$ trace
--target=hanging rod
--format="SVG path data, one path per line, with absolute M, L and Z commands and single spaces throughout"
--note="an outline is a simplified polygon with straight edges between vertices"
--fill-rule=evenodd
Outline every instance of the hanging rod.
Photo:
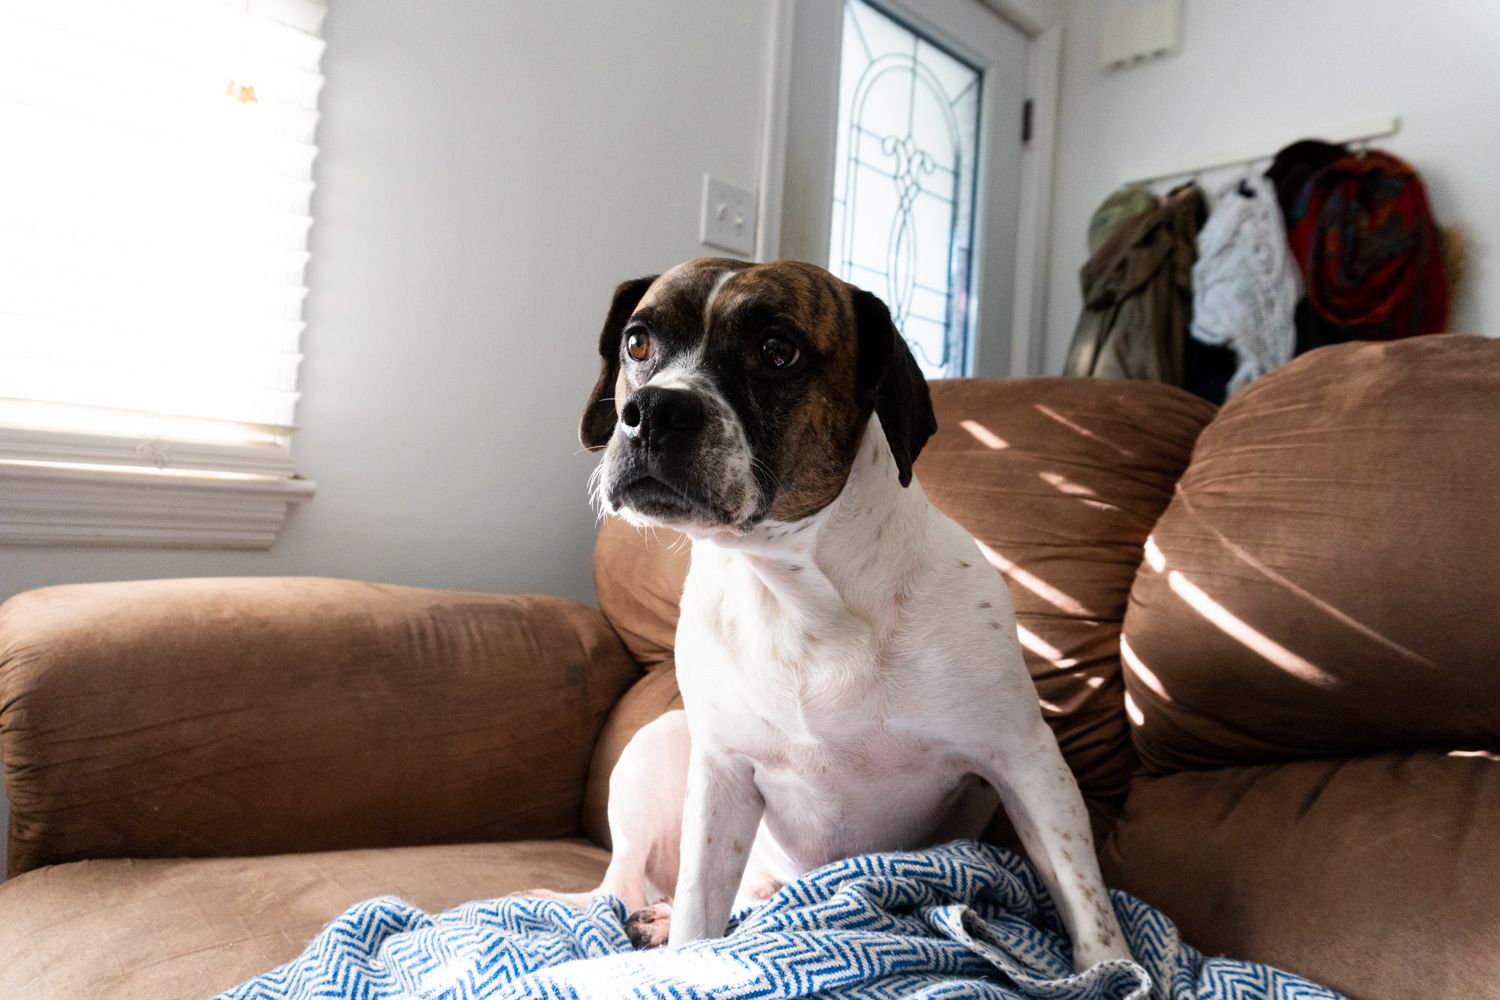
M 1125 184 L 1147 186 L 1159 181 L 1182 177 L 1188 177 L 1223 168 L 1251 164 L 1263 160 L 1270 161 L 1277 151 L 1300 139 L 1311 138 L 1338 144 L 1358 144 L 1397 134 L 1400 124 L 1400 116 L 1393 115 L 1353 121 L 1336 128 L 1304 129 L 1280 141 L 1268 141 L 1241 148 L 1188 159 L 1186 163 L 1155 164 L 1148 168 L 1128 174 Z

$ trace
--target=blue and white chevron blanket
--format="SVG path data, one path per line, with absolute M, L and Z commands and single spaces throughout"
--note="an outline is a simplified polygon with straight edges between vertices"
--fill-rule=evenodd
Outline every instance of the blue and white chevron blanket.
M 768 901 L 735 915 L 728 936 L 675 949 L 633 951 L 623 930 L 624 906 L 615 898 L 599 898 L 583 911 L 549 899 L 510 897 L 471 903 L 431 915 L 389 896 L 358 904 L 326 926 L 296 960 L 221 995 L 218 1000 L 333 998 L 445 1000 L 636 997 L 669 998 L 987 998 L 1011 1000 L 1324 1000 L 1340 994 L 1265 965 L 1203 956 L 1182 941 L 1166 916 L 1124 893 L 1111 891 L 1113 904 L 1137 961 L 1103 963 L 1080 975 L 1072 974 L 1069 946 L 1049 897 L 1029 863 L 1006 850 L 962 840 L 932 850 L 863 856 L 824 867 L 785 887 Z

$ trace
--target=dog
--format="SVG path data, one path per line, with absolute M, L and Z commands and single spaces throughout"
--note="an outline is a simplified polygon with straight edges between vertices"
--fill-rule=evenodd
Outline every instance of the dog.
M 670 527 L 692 539 L 676 641 L 676 666 L 684 707 L 647 724 L 630 741 L 611 776 L 608 815 L 614 853 L 598 892 L 617 895 L 632 913 L 626 929 L 637 948 L 722 936 L 734 907 L 768 897 L 782 885 L 817 867 L 866 852 L 915 849 L 980 833 L 1002 803 L 1063 918 L 1077 970 L 1130 955 L 1101 879 L 1083 800 L 1041 710 L 1021 653 L 1006 585 L 987 565 L 971 536 L 927 501 L 912 466 L 936 425 L 926 381 L 881 300 L 810 264 L 703 258 L 618 286 L 599 340 L 602 370 L 581 419 L 581 443 L 603 453 L 590 487 L 602 512 L 644 528 Z

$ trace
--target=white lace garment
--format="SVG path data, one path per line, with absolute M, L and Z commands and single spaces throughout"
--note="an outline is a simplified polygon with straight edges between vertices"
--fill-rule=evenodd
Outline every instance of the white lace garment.
M 1229 396 L 1291 359 L 1295 343 L 1294 313 L 1300 294 L 1299 273 L 1292 258 L 1274 187 L 1262 176 L 1247 174 L 1224 185 L 1215 195 L 1210 215 L 1197 237 L 1198 257 L 1192 273 L 1194 301 L 1190 335 L 1204 344 L 1230 346 L 1237 355 L 1238 365 L 1226 388 Z

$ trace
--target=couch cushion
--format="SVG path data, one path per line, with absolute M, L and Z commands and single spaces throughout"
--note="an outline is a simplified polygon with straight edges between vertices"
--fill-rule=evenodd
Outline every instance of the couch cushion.
M 395 894 L 424 909 L 439 910 L 468 901 L 539 887 L 575 892 L 596 886 L 609 858 L 602 850 L 578 841 L 533 842 L 406 848 L 226 859 L 81 861 L 33 870 L 0 886 L 0 996 L 44 1000 L 108 997 L 112 1000 L 200 1000 L 294 958 L 322 925 L 356 902 L 379 895 Z
M 664 530 L 647 532 L 630 525 L 618 518 L 609 517 L 601 524 L 594 551 L 594 581 L 599 607 L 640 666 L 651 669 L 672 663 L 679 604 L 688 567 L 690 549 L 687 540 L 677 532 Z
M 1203 433 L 1174 499 L 1153 532 L 1125 622 L 1127 677 L 1142 758 L 1155 769 L 1204 767 L 1310 755 L 1345 755 L 1384 749 L 1500 747 L 1500 682 L 1491 623 L 1500 596 L 1500 341 L 1449 335 L 1386 343 L 1347 344 L 1312 352 L 1235 396 Z
M 1049 721 L 1087 798 L 1106 809 L 1119 806 L 1135 764 L 1123 702 L 1118 642 L 1128 594 L 1142 556 L 1143 543 L 1170 498 L 1199 433 L 1215 412 L 1212 406 L 1181 390 L 1149 382 L 1086 379 L 1039 378 L 1010 380 L 947 380 L 932 384 L 939 431 L 922 454 L 916 470 L 932 502 L 977 537 L 989 562 L 1006 578 L 1016 610 L 1024 654 Z
M 1309 977 L 1362 1000 L 1459 1000 L 1494 995 L 1500 976 L 1500 910 L 1494 905 L 1500 870 L 1500 755 L 1445 755 L 1433 752 L 1242 767 L 1138 779 L 1101 856 L 1107 882 L 1161 909 L 1178 924 L 1186 940 L 1207 953 L 1265 962 Z

